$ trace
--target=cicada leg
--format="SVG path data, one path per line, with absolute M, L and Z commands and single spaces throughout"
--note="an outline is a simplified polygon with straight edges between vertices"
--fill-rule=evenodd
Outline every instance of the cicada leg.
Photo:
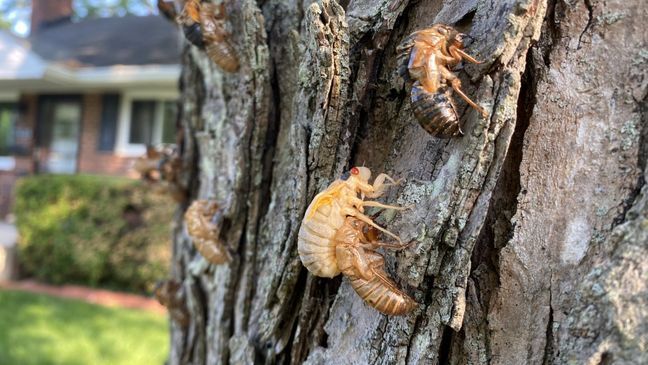
M 342 213 L 345 215 L 352 216 L 364 222 L 397 240 L 402 245 L 402 240 L 395 234 L 378 225 L 374 222 L 367 216 L 353 208 L 350 207 L 342 209 Z
M 375 228 L 372 227 L 365 232 L 360 240 L 362 244 L 361 246 L 367 250 L 373 251 L 377 248 L 382 247 L 397 250 L 404 249 L 412 245 L 413 242 L 397 244 L 384 242 L 377 242 L 378 235 Z
M 469 98 L 461 89 L 461 82 L 457 76 L 446 68 L 440 65 L 439 69 L 442 73 L 443 77 L 449 81 L 454 91 L 472 107 L 476 109 L 484 118 L 488 117 L 488 112 Z
M 409 247 L 413 244 L 413 240 L 412 242 L 396 244 L 392 243 L 380 242 L 366 242 L 367 245 L 371 248 L 375 248 L 382 247 L 391 249 L 398 250 L 404 249 Z
M 363 196 L 371 198 L 377 198 L 383 194 L 387 187 L 391 186 L 398 185 L 403 181 L 403 179 L 395 180 L 387 174 L 381 173 L 374 180 L 373 185 L 369 185 L 372 189 L 366 189 L 370 192 L 364 193 L 363 192 Z M 389 181 L 389 183 L 385 183 L 385 179 Z
M 407 207 L 387 205 L 376 201 L 366 201 L 356 197 L 352 197 L 351 199 L 351 203 L 355 206 L 362 207 L 376 207 L 384 209 L 405 210 L 412 208 L 408 206 Z
M 381 173 L 374 180 L 373 186 L 375 194 L 377 193 L 381 195 L 387 187 L 398 185 L 404 181 L 402 178 L 397 180 L 394 179 L 387 174 Z M 389 181 L 389 183 L 385 183 L 385 179 Z
M 483 63 L 483 61 L 479 61 L 474 58 L 460 49 L 455 47 L 451 46 L 449 50 L 449 52 L 454 55 L 452 56 L 458 57 L 462 59 L 464 59 L 474 64 L 479 64 Z

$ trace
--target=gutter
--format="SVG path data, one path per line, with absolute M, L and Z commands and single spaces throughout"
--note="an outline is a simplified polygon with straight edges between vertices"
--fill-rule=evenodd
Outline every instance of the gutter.
M 175 84 L 180 76 L 180 65 L 120 65 L 105 67 L 100 67 L 71 69 L 66 67 L 54 64 L 49 64 L 46 69 L 42 80 L 66 86 L 114 86 L 131 84 L 154 83 L 170 83 Z

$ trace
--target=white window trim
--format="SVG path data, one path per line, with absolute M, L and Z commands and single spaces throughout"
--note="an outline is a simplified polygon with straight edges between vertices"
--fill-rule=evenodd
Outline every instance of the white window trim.
M 125 157 L 138 157 L 146 153 L 146 145 L 129 143 L 129 139 L 133 101 L 142 100 L 156 100 L 156 119 L 154 124 L 153 137 L 154 140 L 161 140 L 163 120 L 163 111 L 164 103 L 169 101 L 173 102 L 177 100 L 179 96 L 177 91 L 144 90 L 140 91 L 126 91 L 121 94 L 119 118 L 115 151 L 117 155 Z

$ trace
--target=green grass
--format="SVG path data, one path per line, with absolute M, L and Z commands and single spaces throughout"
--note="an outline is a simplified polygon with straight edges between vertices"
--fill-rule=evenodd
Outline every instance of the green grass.
M 0 365 L 47 365 L 52 364 L 81 365 L 125 364 L 134 365 L 163 364 L 168 354 L 168 334 L 167 319 L 163 316 L 145 311 L 102 307 L 75 300 L 62 299 L 44 295 L 5 290 L 0 290 Z

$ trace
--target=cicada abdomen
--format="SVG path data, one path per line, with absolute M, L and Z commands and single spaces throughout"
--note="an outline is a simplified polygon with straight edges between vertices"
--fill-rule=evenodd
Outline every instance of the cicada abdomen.
M 185 214 L 184 218 L 188 233 L 192 240 L 195 248 L 208 262 L 215 264 L 221 264 L 230 261 L 231 258 L 227 249 L 220 237 L 220 232 L 224 219 L 222 211 L 216 202 L 207 200 L 196 200 L 190 205 Z
M 416 308 L 418 304 L 410 297 L 398 288 L 392 280 L 388 278 L 382 267 L 384 267 L 384 260 L 381 255 L 376 252 L 372 252 L 370 258 L 377 261 L 371 263 L 373 274 L 372 278 L 368 280 L 354 274 L 346 275 L 349 279 L 351 286 L 364 301 L 382 313 L 389 315 L 406 315 Z
M 434 93 L 428 93 L 418 82 L 413 85 L 411 93 L 411 103 L 414 114 L 420 125 L 432 136 L 445 138 L 463 135 L 454 103 L 450 95 L 452 91 L 446 87 L 441 87 Z
M 210 3 L 206 3 L 201 6 L 200 16 L 204 41 L 205 43 L 205 49 L 210 59 L 226 72 L 234 72 L 238 70 L 239 66 L 238 58 L 235 50 L 229 40 L 230 36 L 226 31 L 224 26 L 225 12 L 223 3 L 219 7 Z
M 216 41 L 211 41 L 206 37 L 207 41 L 205 49 L 209 57 L 222 69 L 227 72 L 236 72 L 239 67 L 239 63 L 234 49 L 229 42 L 225 41 L 215 42 Z

